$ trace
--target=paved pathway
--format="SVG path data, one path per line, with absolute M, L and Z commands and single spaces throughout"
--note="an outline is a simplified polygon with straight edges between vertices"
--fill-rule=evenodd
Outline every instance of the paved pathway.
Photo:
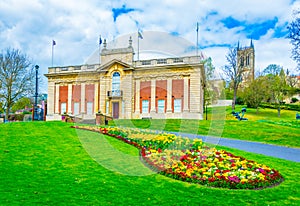
M 282 146 L 278 146 L 269 144 L 254 142 L 224 138 L 210 137 L 192 134 L 183 133 L 175 132 L 169 132 L 171 133 L 182 136 L 192 138 L 190 139 L 196 138 L 200 138 L 205 142 L 216 144 L 227 147 L 234 148 L 250 152 L 279 158 L 296 162 L 300 162 L 300 148 L 291 148 Z

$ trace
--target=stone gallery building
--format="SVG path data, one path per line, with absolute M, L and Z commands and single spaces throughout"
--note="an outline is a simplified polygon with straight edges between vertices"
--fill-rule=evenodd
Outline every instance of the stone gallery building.
M 61 119 L 61 114 L 69 114 L 84 119 L 94 119 L 97 112 L 99 112 L 117 119 L 166 118 L 203 119 L 204 77 L 204 67 L 199 56 L 188 56 L 172 58 L 165 58 L 145 60 L 134 60 L 134 50 L 132 46 L 132 40 L 130 36 L 128 48 L 120 48 L 108 49 L 106 41 L 104 39 L 103 48 L 100 55 L 101 64 L 60 67 L 52 67 L 48 68 L 48 73 L 45 75 L 48 79 L 48 93 L 47 120 L 56 120 Z

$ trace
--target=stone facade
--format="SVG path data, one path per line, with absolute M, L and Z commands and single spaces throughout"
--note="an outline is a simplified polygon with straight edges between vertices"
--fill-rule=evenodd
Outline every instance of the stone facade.
M 203 101 L 204 67 L 199 56 L 194 56 L 134 61 L 134 53 L 130 38 L 128 48 L 107 49 L 105 40 L 104 47 L 99 58 L 101 59 L 101 64 L 60 67 L 52 67 L 48 68 L 48 74 L 44 75 L 48 78 L 48 103 L 47 120 L 56 120 L 61 119 L 61 114 L 65 113 L 85 119 L 94 119 L 97 112 L 100 112 L 114 118 L 127 119 L 152 118 L 171 118 L 202 119 L 203 115 Z

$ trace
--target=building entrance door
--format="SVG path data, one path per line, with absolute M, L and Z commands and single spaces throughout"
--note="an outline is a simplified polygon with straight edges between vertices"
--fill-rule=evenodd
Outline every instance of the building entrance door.
M 113 109 L 112 107 L 113 111 L 113 117 L 114 119 L 118 119 L 119 117 L 119 102 L 114 102 L 112 103 Z

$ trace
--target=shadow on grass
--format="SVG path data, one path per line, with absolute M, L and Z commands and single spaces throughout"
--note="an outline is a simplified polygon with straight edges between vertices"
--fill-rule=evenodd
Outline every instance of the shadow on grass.
M 83 146 L 86 151 L 91 157 L 93 159 L 102 166 L 108 170 L 119 173 L 124 175 L 133 176 L 143 176 L 155 174 L 155 173 L 146 167 L 141 163 L 139 154 L 138 149 L 135 149 L 135 152 L 128 153 L 128 147 L 131 147 L 129 151 L 132 151 L 132 146 L 123 143 L 118 140 L 115 140 L 111 138 L 98 133 L 82 130 L 76 130 L 79 138 Z

